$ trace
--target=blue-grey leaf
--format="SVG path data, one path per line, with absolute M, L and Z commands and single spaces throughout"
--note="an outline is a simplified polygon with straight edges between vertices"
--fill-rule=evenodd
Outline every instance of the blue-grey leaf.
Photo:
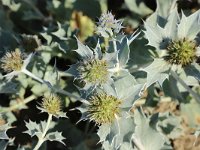
M 143 69 L 146 73 L 147 71 L 147 81 L 146 86 L 148 87 L 154 83 L 157 82 L 162 86 L 162 84 L 165 80 L 166 79 L 169 77 L 170 66 L 165 60 L 161 59 L 154 59 L 153 63 L 151 64 L 147 67 Z
M 182 39 L 187 37 L 188 40 L 194 40 L 197 35 L 200 31 L 200 27 L 199 29 L 200 23 L 200 10 L 197 11 L 191 15 L 187 17 L 182 11 L 182 17 L 180 23 L 179 25 L 178 23 L 178 35 L 179 39 Z

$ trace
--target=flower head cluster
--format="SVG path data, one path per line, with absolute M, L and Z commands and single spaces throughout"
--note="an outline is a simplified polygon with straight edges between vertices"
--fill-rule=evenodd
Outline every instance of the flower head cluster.
M 96 88 L 96 90 L 88 96 L 87 100 L 82 100 L 82 105 L 76 109 L 80 110 L 82 115 L 80 120 L 89 120 L 95 122 L 99 127 L 99 129 L 98 134 L 100 138 L 100 142 L 102 142 L 106 140 L 108 137 L 111 145 L 115 139 L 120 141 L 117 145 L 118 147 L 120 144 L 120 142 L 123 141 L 123 137 L 129 132 L 122 133 L 121 131 L 123 130 L 125 123 L 126 125 L 132 122 L 131 120 L 127 119 L 129 116 L 128 112 L 131 108 L 133 104 L 133 103 L 138 97 L 137 95 L 139 90 L 140 92 L 143 87 L 143 85 L 135 85 L 135 81 L 134 76 L 130 75 L 125 77 L 121 81 L 119 80 L 115 82 L 114 87 L 113 86 L 109 87 L 104 87 L 104 89 Z M 120 136 L 120 139 L 116 139 L 119 138 L 116 136 Z M 122 86 L 124 90 L 121 89 Z
M 22 69 L 23 63 L 23 59 L 24 57 L 22 53 L 17 49 L 15 51 L 11 52 L 7 52 L 3 58 L 1 59 L 2 65 L 1 63 L 1 67 L 5 72 L 20 71 Z
M 90 100 L 90 104 L 88 110 L 88 117 L 91 118 L 89 119 L 94 121 L 98 124 L 111 123 L 115 120 L 116 115 L 119 115 L 120 111 L 120 107 L 119 107 L 121 103 L 121 100 L 111 95 L 107 95 L 106 93 L 100 93 L 102 94 L 97 94 L 91 97 Z
M 122 24 L 121 26 L 122 22 L 121 20 L 116 20 L 112 14 L 111 12 L 106 12 L 108 13 L 103 13 L 100 17 L 98 22 L 97 23 L 97 34 L 98 32 L 101 36 L 106 37 L 111 37 L 115 34 L 119 32 L 121 28 L 123 28 Z

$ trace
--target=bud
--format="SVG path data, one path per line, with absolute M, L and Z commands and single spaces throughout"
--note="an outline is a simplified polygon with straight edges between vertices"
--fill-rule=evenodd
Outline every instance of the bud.
M 77 70 L 78 70 L 81 76 L 81 78 L 87 82 L 93 83 L 96 84 L 101 84 L 105 83 L 108 79 L 109 75 L 108 69 L 108 65 L 106 61 L 104 60 L 99 60 L 93 59 L 95 60 L 91 60 L 87 62 L 81 62 Z
M 167 48 L 167 56 L 164 57 L 165 60 L 172 64 L 175 64 L 185 66 L 191 64 L 196 58 L 196 44 L 192 41 L 188 41 L 185 39 L 181 40 L 175 41 L 170 42 Z
M 90 104 L 88 110 L 88 117 L 92 120 L 96 122 L 98 124 L 112 123 L 115 119 L 116 115 L 118 115 L 120 112 L 120 107 L 119 107 L 122 102 L 122 101 L 115 97 L 111 95 L 107 95 L 106 93 L 101 93 L 103 94 L 98 94 L 90 98 Z
M 100 17 L 98 22 L 97 23 L 97 33 L 99 33 L 103 36 L 106 37 L 113 36 L 113 34 L 118 33 L 119 33 L 120 29 L 122 28 L 121 23 L 122 25 L 122 21 L 120 20 L 116 20 L 112 14 L 113 13 L 108 12 L 107 13 L 103 13 Z
M 2 65 L 1 63 L 1 67 L 5 72 L 20 71 L 23 65 L 23 57 L 24 57 L 22 53 L 21 53 L 19 49 L 17 49 L 13 52 L 7 52 L 3 58 L 1 59 Z

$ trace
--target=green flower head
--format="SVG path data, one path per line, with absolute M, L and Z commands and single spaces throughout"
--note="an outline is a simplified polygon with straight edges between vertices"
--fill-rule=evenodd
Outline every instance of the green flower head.
M 48 113 L 54 115 L 58 114 L 61 110 L 61 98 L 58 96 L 54 94 L 50 94 L 52 95 L 43 98 L 42 100 L 41 107 Z
M 122 101 L 115 97 L 111 95 L 107 95 L 106 93 L 100 93 L 102 94 L 97 94 L 91 97 L 90 100 L 90 104 L 88 110 L 88 117 L 91 118 L 89 119 L 94 121 L 98 124 L 111 123 L 116 119 L 115 117 L 120 114 L 120 107 L 119 107 L 122 102 Z
M 82 79 L 86 81 L 86 82 L 97 83 L 101 84 L 106 83 L 109 77 L 108 66 L 107 62 L 104 60 L 92 59 L 94 60 L 91 60 L 87 62 L 81 62 L 79 63 L 78 70 L 82 77 Z
M 66 117 L 65 113 L 63 112 L 62 111 L 62 103 L 61 98 L 57 95 L 52 93 L 48 95 L 43 97 L 42 100 L 42 102 L 39 107 L 36 107 L 40 110 L 42 111 L 40 112 L 45 112 L 52 115 L 56 117 Z
M 193 41 L 189 41 L 185 39 L 177 41 L 174 41 L 170 42 L 167 47 L 167 55 L 163 57 L 163 58 L 171 64 L 175 64 L 185 66 L 192 63 L 196 58 L 196 45 Z

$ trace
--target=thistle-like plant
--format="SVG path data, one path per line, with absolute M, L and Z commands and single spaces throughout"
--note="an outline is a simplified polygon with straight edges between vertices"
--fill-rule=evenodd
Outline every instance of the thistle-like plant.
M 48 117 L 47 121 L 43 121 L 38 124 L 35 122 L 31 122 L 33 121 L 26 122 L 26 127 L 29 129 L 23 133 L 25 133 L 29 134 L 31 137 L 36 136 L 37 136 L 38 140 L 37 144 L 35 145 L 34 150 L 38 150 L 44 142 L 48 140 L 51 141 L 57 141 L 63 143 L 65 146 L 65 143 L 61 140 L 65 139 L 62 135 L 62 133 L 57 131 L 55 132 L 47 132 L 52 128 L 54 128 L 51 125 L 52 121 L 52 117 L 54 116 L 58 118 L 61 117 L 66 117 L 65 113 L 61 111 L 62 106 L 61 99 L 58 95 L 54 94 L 50 94 L 48 95 L 42 99 L 42 102 L 38 108 L 39 110 L 40 108 L 41 112 L 45 112 L 48 113 Z
M 96 87 L 101 87 L 105 86 L 110 85 L 114 82 L 113 81 L 111 77 L 113 73 L 109 71 L 109 69 L 114 68 L 117 61 L 117 52 L 109 53 L 102 53 L 99 43 L 97 43 L 97 46 L 93 50 L 89 48 L 90 47 L 83 45 L 77 38 L 78 47 L 79 48 L 75 51 L 80 55 L 81 59 L 78 63 L 74 64 L 69 67 L 71 68 L 66 71 L 69 73 L 73 76 L 75 80 L 79 80 L 84 84 L 83 87 L 79 87 L 80 90 L 83 90 L 87 97 Z
M 65 113 L 63 113 L 62 108 L 62 103 L 61 99 L 58 95 L 54 94 L 50 94 L 48 95 L 44 97 L 43 96 L 42 102 L 38 108 L 40 110 L 42 111 L 40 112 L 45 112 L 58 118 L 61 117 L 66 117 Z
M 83 101 L 82 100 L 83 104 L 79 107 L 77 109 L 81 111 L 82 115 L 81 119 L 79 120 L 89 120 L 95 122 L 99 127 L 98 134 L 100 138 L 100 142 L 104 142 L 107 141 L 116 148 L 118 148 L 121 144 L 123 140 L 123 137 L 127 135 L 130 131 L 131 128 L 124 129 L 124 126 L 130 126 L 134 124 L 133 121 L 128 119 L 130 117 L 128 113 L 129 109 L 130 110 L 134 103 L 139 97 L 139 93 L 143 87 L 142 85 L 136 84 L 134 79 L 132 75 L 128 75 L 122 79 L 115 82 L 114 87 L 116 88 L 108 87 L 104 87 L 104 90 L 96 88 L 95 92 L 90 95 L 87 100 Z M 121 87 L 122 87 L 127 91 L 121 90 L 120 91 Z M 128 92 L 131 91 L 133 92 Z
M 27 56 L 26 55 L 26 54 L 22 52 L 18 49 L 15 49 L 15 51 L 9 52 L 8 52 L 2 57 L 0 61 L 2 62 L 1 67 L 7 74 L 3 76 L 9 78 L 7 79 L 11 79 L 15 76 L 20 75 L 18 74 L 23 73 L 43 83 L 44 81 L 33 74 L 29 71 L 28 72 L 27 67 L 30 62 L 33 55 L 33 53 L 32 53 Z
M 30 56 L 28 57 L 24 60 L 25 56 L 24 52 L 23 54 L 19 49 L 14 50 L 16 51 L 11 52 L 7 52 L 1 59 L 1 67 L 4 71 L 8 73 L 4 76 L 12 77 L 19 74 L 21 72 L 25 69 L 26 69 L 27 66 L 29 62 L 31 57 Z
M 147 86 L 149 86 L 153 83 L 157 81 L 162 85 L 163 81 L 168 77 L 170 73 L 175 71 L 179 73 L 184 72 L 188 75 L 192 75 L 191 70 L 193 73 L 194 78 L 195 76 L 199 81 L 199 78 L 194 75 L 195 73 L 199 74 L 199 66 L 197 63 L 197 59 L 200 55 L 199 39 L 199 35 L 200 27 L 199 29 L 200 21 L 200 11 L 197 11 L 191 15 L 187 16 L 182 12 L 181 16 L 178 14 L 176 6 L 170 10 L 167 18 L 159 19 L 163 16 L 158 15 L 158 10 L 151 16 L 147 20 L 144 25 L 145 29 L 144 33 L 149 42 L 148 44 L 156 48 L 156 51 L 158 55 L 154 58 L 154 62 L 143 70 L 147 72 Z
M 34 54 L 32 53 L 27 56 L 26 54 L 20 51 L 20 49 L 16 49 L 16 50 L 12 52 L 8 52 L 2 57 L 0 61 L 2 62 L 1 66 L 0 66 L 7 74 L 3 76 L 9 79 L 11 79 L 15 76 L 20 75 L 18 74 L 23 73 L 32 78 L 40 82 L 41 83 L 47 84 L 47 86 L 51 88 L 51 85 L 49 83 L 35 75 L 27 69 L 27 67 L 31 60 Z

